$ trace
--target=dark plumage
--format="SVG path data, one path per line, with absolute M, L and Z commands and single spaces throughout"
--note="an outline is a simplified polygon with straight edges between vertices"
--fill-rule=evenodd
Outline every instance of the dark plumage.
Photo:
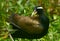
M 38 6 L 38 7 L 35 8 L 35 11 L 37 11 L 37 15 L 39 16 L 34 17 L 24 16 L 20 16 L 17 14 L 12 14 L 9 18 L 10 23 L 13 27 L 13 29 L 19 29 L 13 33 L 12 36 L 15 38 L 22 38 L 35 39 L 40 38 L 47 34 L 49 26 L 49 21 L 48 17 L 44 14 L 43 8 Z

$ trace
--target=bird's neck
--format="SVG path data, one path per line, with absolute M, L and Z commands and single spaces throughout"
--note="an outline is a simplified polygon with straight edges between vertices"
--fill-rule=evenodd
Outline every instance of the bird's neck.
M 49 20 L 46 16 L 45 14 L 40 14 L 39 17 L 40 21 L 44 28 L 45 30 L 47 28 L 48 29 L 49 24 Z

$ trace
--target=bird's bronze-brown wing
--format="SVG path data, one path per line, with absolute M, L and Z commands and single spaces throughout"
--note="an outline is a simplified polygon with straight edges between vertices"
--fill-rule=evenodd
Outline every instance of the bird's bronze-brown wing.
M 41 32 L 43 29 L 42 25 L 41 25 L 37 19 L 36 21 L 34 17 L 34 19 L 30 17 L 24 16 L 20 16 L 16 14 L 13 16 L 12 15 L 11 22 L 12 22 L 18 26 L 20 26 L 17 28 L 22 29 L 27 32 L 31 34 L 37 33 L 37 34 L 41 33 Z

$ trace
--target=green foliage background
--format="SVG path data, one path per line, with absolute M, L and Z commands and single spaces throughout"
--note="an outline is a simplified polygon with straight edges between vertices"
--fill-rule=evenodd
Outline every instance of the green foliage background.
M 8 37 L 8 32 L 7 31 L 3 31 L 7 28 L 9 29 L 7 30 L 11 29 L 11 25 L 9 25 L 8 21 L 7 23 L 8 17 L 9 17 L 11 13 L 15 13 L 26 16 L 30 16 L 33 11 L 34 7 L 38 5 L 38 0 L 0 0 L 0 41 L 11 41 L 10 37 Z M 50 7 L 52 6 L 54 8 L 54 12 L 56 12 L 52 14 L 53 16 L 53 20 L 56 19 L 58 19 L 54 21 L 49 23 L 49 30 L 48 34 L 43 37 L 44 38 L 38 39 L 33 39 L 32 41 L 60 41 L 60 34 L 59 36 L 60 32 L 60 27 L 59 29 L 60 25 L 60 15 L 59 17 L 60 13 L 60 5 L 57 4 L 57 0 L 55 0 L 55 5 L 52 1 L 52 3 L 48 0 L 43 0 L 42 2 L 44 7 L 47 8 L 45 10 L 46 12 L 44 13 L 49 14 L 47 16 L 49 17 L 50 21 L 52 20 L 50 14 Z M 15 39 L 15 41 L 19 41 L 17 40 L 22 41 L 30 41 L 29 39 L 25 39 L 17 38 L 19 39 Z M 3 29 L 3 30 L 2 31 L 2 29 Z

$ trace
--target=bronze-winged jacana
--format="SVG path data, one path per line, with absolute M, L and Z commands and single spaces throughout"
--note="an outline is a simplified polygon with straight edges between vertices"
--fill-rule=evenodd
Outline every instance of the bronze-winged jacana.
M 43 7 L 39 6 L 37 6 L 36 8 L 35 6 L 34 12 L 36 12 L 37 16 L 36 17 L 32 16 L 34 17 L 25 16 L 21 16 L 17 14 L 14 14 L 10 15 L 9 20 L 10 23 L 13 27 L 13 29 L 17 29 L 17 31 L 15 31 L 15 32 L 11 34 L 13 38 L 21 38 L 34 39 L 41 38 L 45 35 L 47 34 L 49 26 L 49 20 L 47 16 L 45 14 Z M 32 15 L 33 15 L 33 14 L 32 13 Z

